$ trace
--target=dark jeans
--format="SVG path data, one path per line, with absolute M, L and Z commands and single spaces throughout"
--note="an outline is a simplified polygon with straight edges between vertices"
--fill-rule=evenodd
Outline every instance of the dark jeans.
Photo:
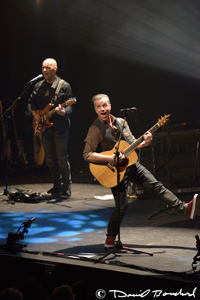
M 48 167 L 53 179 L 54 187 L 59 188 L 61 185 L 62 182 L 64 188 L 65 188 L 70 184 L 71 180 L 71 174 L 70 165 L 68 159 L 68 129 L 64 132 L 60 133 L 53 129 L 54 128 L 48 128 L 44 133 L 42 137 L 42 140 L 45 152 L 45 156 L 47 167 Z
M 107 236 L 114 237 L 118 234 L 119 230 L 119 226 L 123 219 L 123 217 L 126 212 L 128 205 L 127 188 L 128 190 L 128 182 L 131 181 L 137 184 L 141 185 L 154 193 L 160 198 L 168 205 L 172 208 L 177 210 L 182 214 L 184 210 L 184 202 L 180 201 L 171 191 L 164 187 L 162 183 L 156 180 L 152 174 L 143 166 L 137 161 L 135 164 L 127 168 L 127 170 L 123 179 L 119 185 L 119 199 L 120 203 L 119 208 L 119 219 L 118 216 L 118 186 L 111 188 L 115 201 L 115 208 L 113 212 L 110 217 L 107 230 Z

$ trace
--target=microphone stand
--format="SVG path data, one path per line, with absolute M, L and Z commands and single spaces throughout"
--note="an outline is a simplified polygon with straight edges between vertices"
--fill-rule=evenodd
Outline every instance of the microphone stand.
M 116 149 L 112 165 L 113 166 L 115 165 L 116 159 L 117 157 L 117 197 L 118 215 L 118 239 L 113 250 L 112 250 L 108 253 L 102 257 L 96 260 L 95 263 L 102 261 L 102 260 L 108 256 L 113 253 L 113 255 L 116 251 L 120 252 L 120 250 L 124 250 L 131 251 L 138 254 L 147 254 L 151 256 L 153 256 L 153 253 L 136 250 L 135 249 L 123 246 L 123 245 L 120 239 L 120 175 L 119 152 L 119 148 L 122 135 L 124 126 L 127 116 L 127 112 L 125 109 L 124 111 L 125 116 L 124 114 L 123 124 L 121 128 L 119 137 L 117 145 L 115 148 Z
M 22 249 L 22 248 L 28 246 L 25 244 L 23 245 L 19 243 L 20 238 L 22 241 L 24 238 L 24 233 L 28 233 L 28 228 L 30 228 L 32 224 L 33 221 L 37 219 L 33 217 L 32 219 L 29 219 L 23 222 L 20 226 L 16 233 L 9 232 L 8 234 L 7 241 L 6 245 L 2 245 L 5 246 L 6 246 L 6 248 L 7 252 L 15 254 Z M 21 228 L 23 228 L 23 231 L 21 231 Z
M 7 120 L 8 116 L 7 115 L 10 110 L 12 110 L 12 109 L 17 102 L 17 101 L 21 100 L 22 97 L 29 88 L 33 83 L 35 81 L 30 81 L 27 86 L 20 95 L 11 105 L 8 109 L 6 109 L 4 113 L 0 116 L 0 122 L 5 116 L 6 121 L 5 124 L 6 122 L 5 129 L 6 127 L 5 134 L 5 140 L 6 146 L 5 144 L 6 153 L 5 157 L 6 163 L 5 161 L 6 173 L 6 188 L 4 190 L 4 195 L 8 195 L 9 194 L 8 183 L 8 158 L 7 141 L 7 135 L 8 131 Z

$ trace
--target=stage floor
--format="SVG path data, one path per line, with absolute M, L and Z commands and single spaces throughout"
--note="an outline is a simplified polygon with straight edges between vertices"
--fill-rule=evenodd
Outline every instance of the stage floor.
M 43 196 L 39 200 L 27 199 L 10 199 L 10 195 L 3 195 L 5 186 L 0 186 L 0 207 L 1 227 L 0 231 L 1 259 L 17 257 L 49 263 L 57 263 L 65 265 L 83 266 L 94 269 L 101 269 L 126 274 L 139 275 L 150 278 L 154 277 L 165 278 L 180 282 L 184 286 L 187 281 L 199 286 L 199 267 L 197 267 L 195 274 L 191 275 L 193 258 L 198 254 L 195 235 L 199 235 L 200 221 L 200 210 L 195 220 L 190 219 L 171 210 L 167 210 L 153 217 L 154 214 L 165 208 L 164 203 L 150 194 L 145 194 L 141 197 L 129 198 L 129 207 L 120 228 L 120 240 L 123 246 L 133 249 L 131 250 L 111 253 L 103 248 L 106 236 L 106 229 L 109 218 L 114 206 L 114 202 L 109 188 L 104 187 L 97 183 L 72 183 L 72 196 L 68 199 L 51 199 Z M 51 188 L 52 184 L 48 182 L 28 183 L 26 179 L 22 183 L 9 185 L 9 194 L 14 195 L 18 190 L 21 194 L 36 192 L 41 195 Z M 35 218 L 28 230 L 24 235 L 24 239 L 19 241 L 21 246 L 28 245 L 15 253 L 6 250 L 7 237 L 9 233 L 22 232 L 24 227 L 23 222 Z M 190 192 L 177 195 L 184 201 L 189 202 L 193 196 Z

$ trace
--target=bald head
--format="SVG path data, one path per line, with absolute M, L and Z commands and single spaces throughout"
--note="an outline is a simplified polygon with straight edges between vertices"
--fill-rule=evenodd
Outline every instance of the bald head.
M 52 83 L 55 79 L 56 74 L 57 70 L 58 69 L 56 60 L 52 58 L 48 58 L 44 60 L 42 64 L 42 72 L 44 77 L 48 83 Z
M 53 67 L 57 69 L 57 63 L 55 59 L 52 58 L 48 58 L 44 60 L 42 65 L 45 64 L 51 65 Z

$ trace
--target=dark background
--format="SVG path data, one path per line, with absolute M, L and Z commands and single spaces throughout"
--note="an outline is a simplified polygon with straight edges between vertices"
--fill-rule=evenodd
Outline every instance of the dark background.
M 1 0 L 0 8 L 1 40 L 0 54 L 1 60 L 0 101 L 2 99 L 4 111 L 22 94 L 25 85 L 28 81 L 41 73 L 41 65 L 43 60 L 49 57 L 55 58 L 58 63 L 58 75 L 70 83 L 77 103 L 74 107 L 70 136 L 69 151 L 72 167 L 81 168 L 85 163 L 82 157 L 82 153 L 84 146 L 84 139 L 91 124 L 96 116 L 90 102 L 93 95 L 100 93 L 105 93 L 109 95 L 112 105 L 112 113 L 120 117 L 120 108 L 137 106 L 137 113 L 129 114 L 128 121 L 135 136 L 138 137 L 157 122 L 157 118 L 166 114 L 171 114 L 170 130 L 186 130 L 190 127 L 199 128 L 200 94 L 200 72 L 199 68 L 200 60 L 200 6 L 198 1 L 169 1 L 151 0 L 147 1 L 109 0 L 59 0 L 55 1 L 49 0 Z M 30 165 L 33 160 L 32 131 L 32 120 L 25 115 L 27 101 L 33 86 L 30 88 L 16 104 L 15 113 L 18 134 L 23 143 Z M 9 130 L 12 134 L 12 121 L 8 120 Z M 187 126 L 177 126 L 185 122 Z

